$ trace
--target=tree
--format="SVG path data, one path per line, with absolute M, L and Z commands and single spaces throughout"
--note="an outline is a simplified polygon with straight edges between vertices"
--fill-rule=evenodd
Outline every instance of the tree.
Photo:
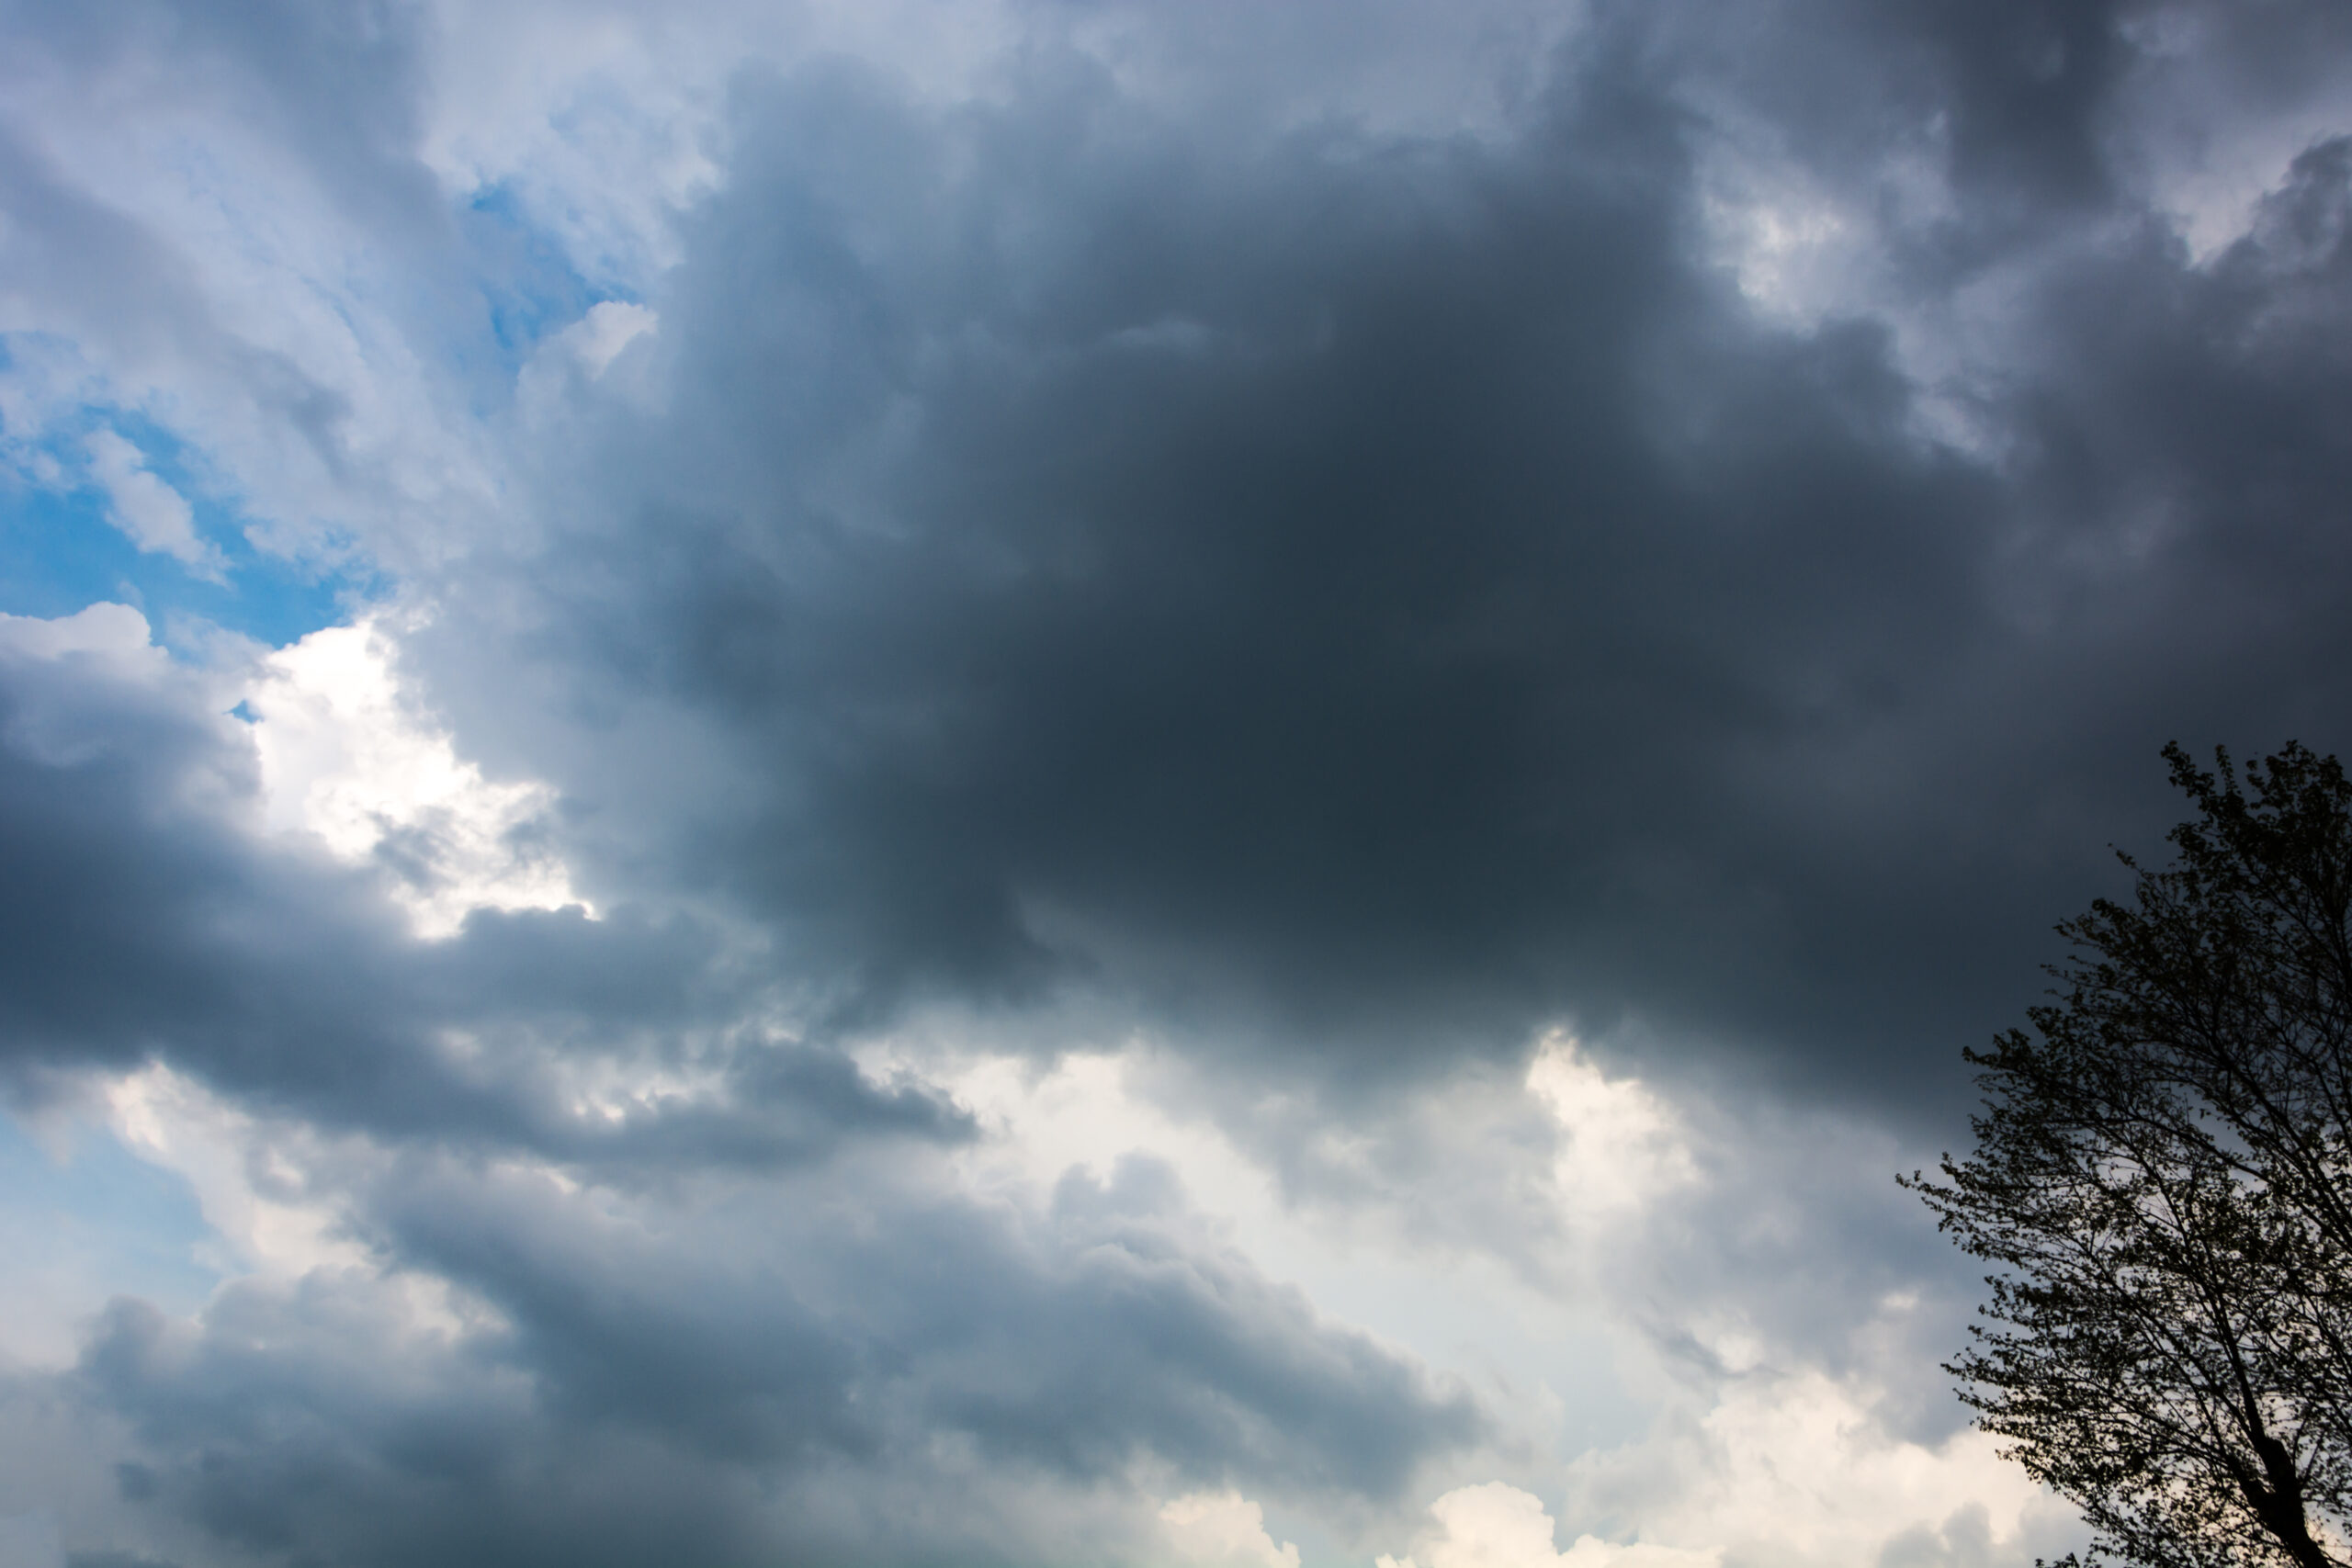
M 2076 1505 L 2096 1533 L 2092 1553 L 2166 1568 L 2352 1564 L 2352 790 L 2338 761 L 2292 744 L 2239 775 L 2223 751 L 2208 773 L 2176 744 L 2164 754 L 2200 816 L 2173 830 L 2174 863 L 2137 874 L 2131 903 L 2103 901 L 2056 929 L 2071 944 L 2048 1002 L 1986 1052 L 1969 1051 L 1986 1100 L 1971 1156 L 1906 1179 L 1965 1250 L 1999 1267 L 1970 1348 L 1947 1366 L 1979 1419 L 2032 1474 Z

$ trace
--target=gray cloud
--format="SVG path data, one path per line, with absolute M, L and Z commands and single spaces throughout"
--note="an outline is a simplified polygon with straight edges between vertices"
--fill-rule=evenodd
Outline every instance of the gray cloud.
M 190 259 L 134 219 L 74 188 L 38 151 L 0 125 L 0 210 L 9 220 L 0 298 L 13 315 L 71 333 L 127 369 L 152 373 L 167 368 L 192 368 L 220 391 L 251 403 L 267 422 L 280 425 L 330 472 L 341 469 L 347 401 L 277 352 L 248 343 L 220 325 L 211 306 L 189 282 Z
M 187 672 L 135 680 L 85 660 L 0 660 L 0 1065 L 19 1097 L 157 1059 L 322 1140 L 313 1193 L 371 1268 L 230 1284 L 192 1325 L 118 1302 L 70 1375 L 11 1384 L 10 1399 L 74 1411 L 119 1483 L 80 1562 L 1032 1561 L 1101 1497 L 1229 1483 L 1384 1506 L 1495 1430 L 1477 1400 L 1317 1309 L 1206 1230 L 1163 1169 L 1070 1176 L 1046 1206 L 975 1197 L 944 1164 L 989 1134 L 933 1085 L 859 1066 L 857 1053 L 910 1017 L 948 1018 L 1036 1050 L 1141 1031 L 1184 1057 L 1170 1099 L 1215 1116 L 1305 1201 L 1351 1201 L 1299 1147 L 1334 1121 L 1380 1133 L 1410 1075 L 1509 1060 L 1555 1018 L 1724 1107 L 1837 1095 L 1913 1126 L 1950 1121 L 1954 1055 L 2030 1000 L 2049 921 L 2111 885 L 2106 841 L 2151 846 L 2172 814 L 2154 756 L 2164 739 L 2344 747 L 2349 141 L 2323 139 L 2271 177 L 2248 234 L 2202 259 L 2176 232 L 2154 151 L 2226 135 L 2259 99 L 2319 102 L 2348 41 L 2324 7 L 1786 5 L 1729 21 L 1710 7 L 1602 7 L 1538 67 L 1498 68 L 1477 134 L 1300 107 L 1307 55 L 1359 85 L 1419 33 L 1409 6 L 1335 44 L 1136 19 L 1123 73 L 1078 42 L 1091 18 L 1042 6 L 989 95 L 944 107 L 876 68 L 825 62 L 742 74 L 650 335 L 547 408 L 506 411 L 512 521 L 408 585 L 438 614 L 403 652 L 472 755 L 560 788 L 548 839 L 604 913 L 478 911 L 444 943 L 408 935 L 374 870 L 334 865 L 251 832 L 252 749 Z M 416 164 L 424 54 L 412 12 L 17 10 L 52 69 L 97 74 L 167 33 L 235 91 L 241 124 L 292 146 L 347 222 L 412 254 L 434 331 L 483 256 Z M 1735 1296 L 1774 1341 L 1838 1365 L 1820 1304 L 1922 1286 L 1920 1365 L 1965 1290 L 1893 1194 L 1842 1194 L 1831 1161 L 1782 1174 L 1771 1227 L 1735 1182 L 1664 1203 L 1626 1273 L 1664 1300 L 1656 1333 Z M 207 364 L 238 387 L 267 368 L 214 327 L 164 243 L 10 141 L 0 184 L 40 308 Z M 1720 247 L 1724 168 L 1738 154 L 1838 212 L 1852 293 L 1826 310 L 1759 307 Z M 298 377 L 278 411 L 332 462 L 348 411 Z M 1888 1560 L 1972 1561 L 1990 1537 L 1959 1517 Z M 608 1118 L 581 1090 L 598 1073 L 662 1082 Z M 401 1292 L 438 1281 L 463 1311 L 426 1335 Z M 1902 1385 L 1893 1418 L 1934 1436 L 1950 1414 Z
M 131 1429 L 119 1472 L 129 1522 L 187 1520 L 220 1543 L 264 1553 L 295 1548 L 356 1562 L 636 1562 L 657 1545 L 718 1563 L 882 1550 L 897 1561 L 1019 1560 L 1020 1535 L 991 1546 L 975 1491 L 1079 1490 L 1121 1479 L 1147 1458 L 1194 1481 L 1385 1493 L 1431 1452 L 1476 1437 L 1482 1422 L 1468 1401 L 1361 1337 L 1327 1324 L 1240 1258 L 1187 1241 L 1176 1195 L 1132 1172 L 1105 1187 L 1068 1184 L 1051 1212 L 1015 1214 L 943 1198 L 895 1202 L 870 1185 L 854 1197 L 811 1189 L 705 1193 L 706 1202 L 590 1218 L 546 1184 L 430 1160 L 407 1163 L 375 1190 L 368 1226 L 409 1267 L 434 1270 L 495 1316 L 447 1340 L 407 1327 L 395 1285 L 318 1273 L 292 1291 L 252 1282 L 227 1290 L 188 1330 L 132 1302 L 118 1302 L 96 1325 L 72 1387 Z M 778 1216 L 764 1235 L 742 1229 L 747 1203 Z
M 124 1299 L 96 1321 L 77 1371 L 28 1398 L 112 1419 L 123 1435 L 83 1438 L 86 1462 L 116 1467 L 120 1504 L 111 1526 L 76 1518 L 78 1538 L 165 1552 L 317 1553 L 354 1562 L 637 1562 L 658 1542 L 717 1562 L 865 1551 L 881 1539 L 908 1562 L 967 1552 L 970 1513 L 888 1526 L 905 1489 L 1023 1485 L 1080 1495 L 1148 1464 L 1211 1484 L 1238 1475 L 1305 1491 L 1385 1494 L 1485 1428 L 1476 1405 L 1201 1235 L 1167 1173 L 1136 1167 L 1106 1187 L 1072 1176 L 1051 1210 L 1030 1213 L 963 1197 L 919 1153 L 970 1140 L 972 1118 L 926 1084 L 874 1078 L 836 1051 L 760 1030 L 761 995 L 701 927 L 635 915 L 478 911 L 447 942 L 420 943 L 391 919 L 379 886 L 241 829 L 256 779 L 239 724 L 204 711 L 205 682 L 162 660 L 0 659 L 0 864 L 12 888 L 0 1027 L 18 1091 L 157 1059 L 325 1144 L 266 1184 L 277 1200 L 322 1203 L 381 1271 L 321 1267 L 295 1284 L 231 1282 L 191 1325 Z M 576 1073 L 598 1063 L 703 1075 L 710 1086 L 639 1098 L 615 1122 L 569 1104 Z M 416 1331 L 407 1280 L 456 1291 L 467 1317 L 449 1336 Z M 585 1204 L 514 1156 L 573 1171 L 601 1195 Z M 1008 1524 L 994 1560 L 1015 1561 L 1033 1540 Z M 940 1445 L 978 1456 L 958 1472 Z
M 561 1158 L 761 1162 L 805 1157 L 862 1133 L 959 1139 L 969 1132 L 962 1115 L 918 1086 L 873 1084 L 842 1056 L 741 1021 L 759 987 L 728 966 L 708 929 L 624 911 L 593 923 L 577 911 L 475 912 L 455 940 L 424 944 L 409 936 L 374 883 L 288 847 L 261 841 L 236 821 L 258 786 L 252 750 L 234 721 L 205 713 L 201 682 L 174 673 L 142 681 L 84 654 L 39 660 L 0 654 L 0 870 L 11 890 L 0 932 L 0 1065 L 33 1091 L 42 1076 L 164 1059 L 259 1104 L 398 1136 L 525 1147 Z M 716 1074 L 721 1091 L 646 1100 L 615 1122 L 565 1106 L 557 1069 L 587 1059 L 643 1060 Z M 469 1061 L 442 1043 L 451 1028 L 475 1032 L 491 1049 Z
M 36 80 L 51 73 L 128 96 L 199 104 L 213 116 L 249 122 L 268 141 L 306 166 L 322 195 L 348 206 L 385 241 L 447 231 L 450 224 L 430 176 L 415 159 L 424 84 L 419 59 L 427 17 L 420 7 L 368 0 L 335 0 L 313 6 L 277 0 L 103 0 L 88 5 L 16 0 L 0 15 L 18 43 L 10 75 Z M 168 74 L 153 71 L 159 59 L 172 62 Z
M 1800 6 L 1785 21 L 1864 84 L 1846 111 L 1819 79 L 1725 79 L 1669 25 L 1606 14 L 1500 144 L 1308 129 L 1227 133 L 1136 103 L 1082 60 L 1043 51 L 1003 104 L 934 111 L 847 67 L 742 85 L 728 186 L 698 213 L 662 306 L 662 417 L 628 413 L 563 448 L 600 454 L 555 504 L 592 521 L 525 566 L 540 602 L 530 658 L 574 701 L 688 706 L 749 785 L 715 797 L 634 779 L 633 815 L 676 828 L 659 864 L 775 923 L 855 1021 L 909 994 L 1022 998 L 1073 979 L 1262 1044 L 1390 1060 L 1433 1038 L 1518 1041 L 1545 1013 L 1772 1049 L 1818 1073 L 1905 1094 L 2026 998 L 2045 921 L 2104 887 L 2103 840 L 2154 836 L 2166 813 L 2153 749 L 2172 735 L 2252 744 L 2333 733 L 2339 547 L 2311 521 L 2343 479 L 2332 418 L 2333 243 L 2281 238 L 2342 187 L 2326 153 L 2305 160 L 2256 236 L 2199 268 L 2112 165 L 2120 98 L 2154 69 L 2126 15 L 1917 8 L 1864 22 Z M 1792 330 L 1758 320 L 1703 247 L 1697 98 L 1781 107 L 1803 94 L 1799 141 L 1833 184 L 1865 185 L 1896 120 L 1959 207 L 1883 236 L 1895 283 L 1919 309 L 1995 275 L 2018 301 L 1991 330 L 2018 345 L 1991 378 L 1915 385 L 1885 321 L 1862 313 Z M 1960 396 L 1984 434 L 1960 446 L 1933 435 L 1925 399 Z M 605 789 L 591 751 L 559 769 L 582 799 Z M 2247 330 L 2294 299 L 2295 333 Z

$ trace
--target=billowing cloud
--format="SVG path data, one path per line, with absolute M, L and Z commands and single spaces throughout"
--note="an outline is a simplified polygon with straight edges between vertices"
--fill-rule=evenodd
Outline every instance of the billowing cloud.
M 1976 1284 L 1885 1178 L 1962 1134 L 1957 1055 L 2033 999 L 2049 923 L 2115 885 L 2106 846 L 2160 841 L 2162 742 L 2346 747 L 2352 36 L 2339 6 L 1530 4 L 576 6 L 110 2 L 0 12 L 0 1064 L 23 1182 L 0 1227 L 70 1218 L 0 1367 L 0 1554 L 72 1564 L 1118 1561 L 1262 1568 L 1728 1568 L 1983 1563 L 2066 1550 L 2073 1526 L 1961 1422 L 1940 1374 Z
M 1611 1544 L 1589 1535 L 1579 1537 L 1566 1552 L 1554 1550 L 1555 1524 L 1537 1497 L 1498 1482 L 1456 1489 L 1430 1506 L 1440 1531 L 1429 1549 L 1431 1568 L 1716 1568 L 1722 1558 L 1719 1550 L 1690 1551 L 1645 1543 Z M 1417 1560 L 1381 1557 L 1380 1568 L 1409 1568 Z
M 263 678 L 242 703 L 253 715 L 266 812 L 274 827 L 311 832 L 345 859 L 374 859 L 397 868 L 401 885 L 394 891 L 423 934 L 447 937 L 475 908 L 587 908 L 571 891 L 563 869 L 548 850 L 545 816 L 554 804 L 546 786 L 526 782 L 492 783 L 455 755 L 449 739 L 405 700 L 382 632 L 364 623 L 318 631 L 269 657 Z
M 1262 1506 L 1231 1491 L 1220 1493 L 1195 1493 L 1171 1500 L 1159 1513 L 1183 1561 L 1190 1563 L 1252 1568 L 1296 1568 L 1300 1559 L 1295 1543 L 1284 1542 L 1278 1547 L 1265 1531 Z
M 224 713 L 220 680 L 170 661 L 135 610 L 101 604 L 61 624 L 10 617 L 0 629 L 0 854 L 13 889 L 0 1008 L 8 1068 L 35 1077 L 88 1067 L 131 1068 L 158 1056 L 272 1105 L 300 1106 L 329 1122 L 470 1139 L 640 1144 L 650 1156 L 685 1123 L 749 1158 L 786 1157 L 860 1122 L 953 1137 L 959 1119 L 920 1089 L 871 1085 L 844 1057 L 762 1031 L 737 1013 L 753 983 L 730 971 L 711 933 L 690 921 L 620 911 L 594 921 L 581 909 L 476 908 L 455 937 L 424 943 L 393 917 L 383 895 L 406 889 L 403 865 L 356 867 L 268 834 L 261 793 L 262 757 L 247 727 Z M 671 1073 L 662 1088 L 590 1108 L 573 1074 L 653 1049 Z M 441 775 L 429 766 L 415 807 L 438 805 Z M 261 689 L 279 692 L 287 677 L 273 666 Z M 413 745 L 396 725 L 381 744 Z
M 661 868 L 777 923 L 855 1018 L 914 994 L 1034 997 L 1061 985 L 1104 986 L 1251 1049 L 1395 1061 L 1433 1037 L 1518 1043 L 1545 1015 L 1778 1050 L 1819 1073 L 1907 1093 L 2014 997 L 2043 919 L 2101 886 L 2102 822 L 2160 824 L 2148 735 L 2325 732 L 2334 617 L 2291 605 L 2340 576 L 2332 536 L 2262 517 L 2307 518 L 2340 481 L 2310 386 L 2326 333 L 2267 333 L 2247 311 L 2335 310 L 2324 207 L 2341 188 L 2324 151 L 2296 165 L 2245 239 L 2197 266 L 2105 163 L 2100 118 L 2166 60 L 2133 52 L 2124 34 L 1983 36 L 1923 14 L 1838 46 L 1921 66 L 1903 97 L 1852 108 L 1908 117 L 1942 205 L 1881 217 L 1850 242 L 1884 306 L 1791 327 L 1758 315 L 1709 244 L 1711 122 L 1682 100 L 1761 91 L 1667 27 L 1600 19 L 1499 142 L 1385 137 L 1336 125 L 1226 131 L 1135 99 L 1086 57 L 1041 49 L 1001 101 L 940 109 L 876 73 L 831 64 L 737 87 L 728 183 L 686 221 L 684 261 L 662 284 L 659 412 L 624 400 L 560 438 L 586 466 L 552 480 L 564 525 L 457 589 L 534 603 L 494 656 L 526 665 L 532 709 L 602 703 L 608 736 L 692 734 L 701 761 L 690 783 L 613 769 L 608 747 L 552 736 L 566 793 L 669 824 Z M 1802 124 L 1831 184 L 1892 179 L 1849 125 Z M 425 634 L 453 671 L 481 657 L 470 615 Z M 2191 599 L 2237 608 L 2191 644 L 2173 635 Z M 1942 254 L 1996 193 L 2006 216 L 1970 227 L 1984 255 Z M 514 723 L 495 693 L 472 693 L 477 725 Z
M 1480 1433 L 1476 1405 L 1390 1349 L 1335 1324 L 1189 1224 L 1175 1187 L 1145 1166 L 1102 1185 L 1076 1172 L 1024 1207 L 966 1196 L 927 1151 L 954 1151 L 973 1134 L 969 1116 L 937 1089 L 752 1024 L 760 995 L 704 932 L 627 913 L 496 909 L 497 884 L 455 930 L 417 932 L 388 907 L 409 885 L 364 842 L 335 843 L 342 758 L 274 764 L 308 837 L 272 825 L 269 745 L 338 739 L 362 750 L 358 772 L 407 809 L 485 785 L 420 737 L 358 646 L 353 680 L 280 656 L 252 671 L 255 722 L 219 713 L 232 681 L 174 664 L 133 610 L 101 605 L 66 622 L 6 621 L 12 886 L 26 894 L 11 951 L 12 1064 L 24 1089 L 55 1096 L 91 1071 L 118 1073 L 111 1113 L 131 1145 L 192 1180 L 232 1280 L 193 1321 L 120 1299 L 95 1322 L 64 1390 L 130 1433 L 115 1451 L 122 1502 L 247 1551 L 333 1529 L 341 1554 L 394 1562 L 425 1551 L 494 1561 L 526 1538 L 569 1561 L 633 1558 L 654 1525 L 548 1527 L 599 1483 L 649 1461 L 712 1473 L 659 1506 L 713 1511 L 690 1539 L 716 1561 L 756 1560 L 784 1542 L 842 1551 L 918 1472 L 951 1484 L 963 1450 L 1079 1492 L 1148 1461 L 1209 1483 L 1243 1472 L 1311 1492 L 1391 1490 L 1430 1452 Z M 775 1489 L 841 1493 L 843 1466 L 875 1477 L 851 1489 L 852 1517 L 797 1524 Z M 456 1445 L 509 1476 L 416 1466 L 415 1442 Z M 587 1442 L 551 1492 L 547 1443 L 567 1432 Z M 265 1409 L 248 1374 L 275 1363 Z M 910 1525 L 909 1551 L 948 1539 Z M 366 750 L 422 761 L 405 774 Z
M 173 1325 L 137 1303 L 118 1303 L 97 1326 L 74 1376 L 87 1396 L 130 1423 L 132 1491 L 254 1550 L 293 1538 L 322 1541 L 352 1562 L 404 1562 L 435 1550 L 462 1560 L 630 1561 L 695 1517 L 675 1547 L 722 1562 L 849 1550 L 858 1531 L 882 1529 L 903 1551 L 947 1552 L 964 1526 L 953 1517 L 886 1519 L 912 1491 L 962 1492 L 978 1458 L 1048 1489 L 1084 1489 L 1155 1453 L 1204 1481 L 1245 1470 L 1289 1485 L 1387 1488 L 1435 1435 L 1468 1436 L 1470 1415 L 1367 1343 L 1327 1328 L 1231 1260 L 1187 1253 L 1154 1234 L 1148 1216 L 1056 1212 L 1015 1216 L 950 1202 L 860 1201 L 876 1233 L 865 1242 L 790 1220 L 747 1251 L 739 1227 L 746 1206 L 835 1210 L 813 1186 L 702 1196 L 709 1208 L 629 1201 L 599 1215 L 548 1179 L 411 1164 L 382 1178 L 374 1219 L 406 1266 L 450 1282 L 448 1297 L 420 1299 L 402 1278 L 317 1269 L 294 1284 L 244 1283 L 217 1298 L 196 1325 Z M 708 1250 L 720 1217 L 731 1246 Z M 252 1376 L 274 1366 L 261 1404 Z

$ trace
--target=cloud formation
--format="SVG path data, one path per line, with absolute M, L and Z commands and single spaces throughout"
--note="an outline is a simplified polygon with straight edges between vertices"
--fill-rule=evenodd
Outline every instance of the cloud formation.
M 203 1303 L 93 1296 L 0 1368 L 0 1549 L 51 1563 L 1122 1561 L 1484 1568 L 1982 1562 L 2066 1546 L 2068 1524 L 1960 1427 L 1936 1371 L 1974 1284 L 1883 1182 L 1961 1124 L 1956 1055 L 2031 1000 L 2048 924 L 2113 885 L 2106 847 L 2159 841 L 2163 741 L 2346 748 L 2352 24 L 2324 4 L 1358 6 L 557 6 L 115 3 L 0 11 L 0 544 L 66 582 L 161 558 L 74 612 L 0 600 L 0 1080 L 28 1139 L 97 1139 L 187 1183 Z M 262 563 L 322 607 L 289 631 Z
M 1767 1048 L 1907 1091 L 2010 995 L 2041 916 L 2099 886 L 2100 822 L 2158 823 L 2145 736 L 2326 730 L 2338 547 L 2308 522 L 2337 490 L 2328 355 L 2341 161 L 2326 143 L 2295 163 L 2245 238 L 2198 267 L 2109 164 L 2104 117 L 2138 69 L 2125 29 L 1995 38 L 1932 12 L 1843 45 L 1920 67 L 1910 96 L 1856 108 L 1945 137 L 1939 214 L 1856 240 L 1898 296 L 1886 310 L 1783 327 L 1758 315 L 1706 243 L 1709 127 L 1685 100 L 1753 88 L 1681 55 L 1679 30 L 1604 12 L 1500 142 L 1385 138 L 1334 124 L 1224 133 L 1131 98 L 1086 57 L 1040 48 L 1001 102 L 937 109 L 869 70 L 829 64 L 735 88 L 727 187 L 695 212 L 661 300 L 660 412 L 622 402 L 560 449 L 594 457 L 557 483 L 568 522 L 506 570 L 530 580 L 537 611 L 499 656 L 537 661 L 562 702 L 633 702 L 662 727 L 689 723 L 746 784 L 608 781 L 587 751 L 556 776 L 575 799 L 641 787 L 676 833 L 676 873 L 779 923 L 855 1017 L 930 993 L 1030 998 L 1067 981 L 1108 985 L 1211 1033 L 1379 1062 L 1470 1033 L 1516 1043 L 1547 1015 Z M 1959 309 L 1996 352 L 1923 381 L 1905 344 Z M 1797 124 L 1834 183 L 1895 177 L 1865 161 L 1863 125 Z

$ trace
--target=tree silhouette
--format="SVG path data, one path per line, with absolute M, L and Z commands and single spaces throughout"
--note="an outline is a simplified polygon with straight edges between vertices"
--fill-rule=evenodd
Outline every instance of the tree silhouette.
M 2208 773 L 2176 744 L 2164 754 L 2200 816 L 2173 830 L 2174 863 L 2139 875 L 2130 904 L 2103 901 L 2057 928 L 2072 945 L 2052 998 L 1986 1052 L 1969 1052 L 1986 1098 L 1972 1156 L 1941 1162 L 1942 1180 L 1906 1179 L 1965 1250 L 1999 1267 L 1970 1348 L 1949 1366 L 1983 1427 L 2008 1440 L 2007 1454 L 2079 1507 L 2096 1532 L 2092 1561 L 2111 1556 L 2164 1568 L 2282 1563 L 2315 1568 L 2352 1560 L 2352 790 L 2338 761 L 2292 744 L 2239 775 L 2223 751 Z

